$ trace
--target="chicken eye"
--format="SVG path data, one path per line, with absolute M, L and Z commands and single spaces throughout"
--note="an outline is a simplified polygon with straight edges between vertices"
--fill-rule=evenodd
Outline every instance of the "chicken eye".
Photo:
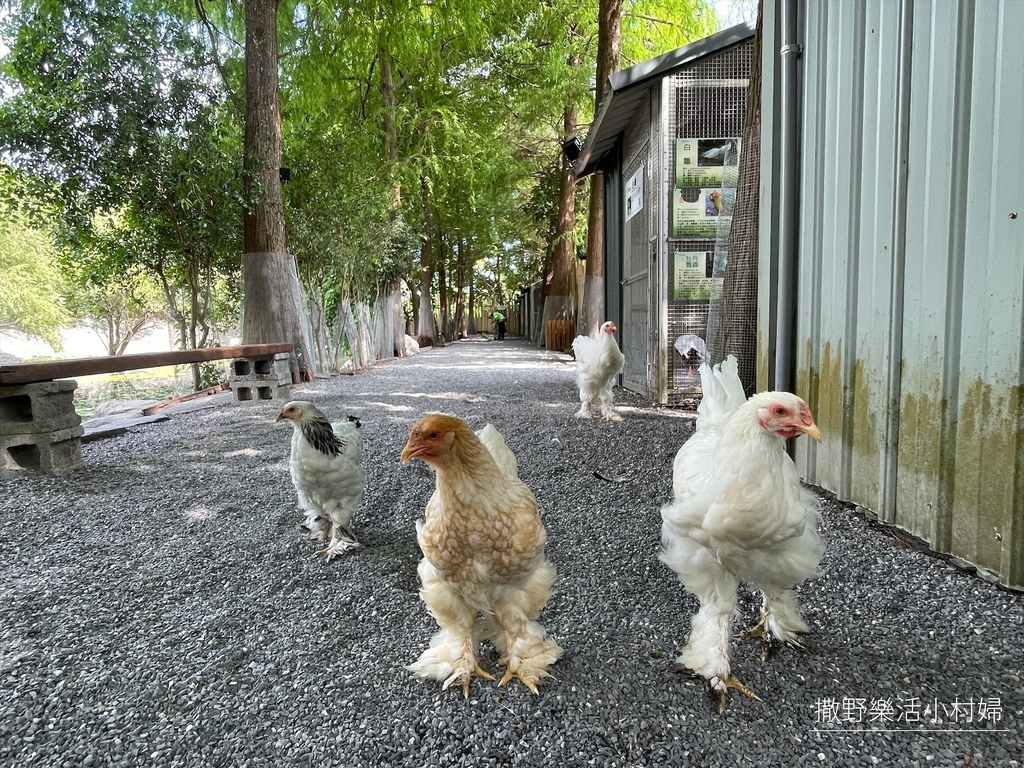
M 779 416 L 785 415 L 786 413 L 786 409 L 782 406 L 776 406 L 774 409 L 775 414 Z
M 429 432 L 428 439 L 432 440 L 436 440 L 439 436 L 438 432 L 435 431 L 430 433 Z

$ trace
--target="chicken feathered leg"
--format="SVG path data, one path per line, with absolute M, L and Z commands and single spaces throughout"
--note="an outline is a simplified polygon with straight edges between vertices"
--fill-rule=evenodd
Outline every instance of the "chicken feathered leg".
M 520 587 L 505 587 L 495 605 L 494 612 L 489 616 L 484 628 L 484 636 L 491 640 L 500 653 L 499 663 L 508 666 L 498 685 L 502 686 L 517 677 L 533 694 L 538 694 L 537 683 L 548 675 L 547 668 L 561 657 L 562 649 L 554 641 L 549 639 L 543 627 L 536 621 L 541 609 L 550 595 L 555 573 L 552 565 L 545 563 L 530 574 L 529 579 Z
M 700 600 L 700 609 L 692 618 L 690 634 L 686 645 L 676 661 L 676 668 L 688 670 L 706 679 L 709 683 L 717 712 L 721 714 L 725 710 L 728 689 L 733 688 L 749 698 L 760 700 L 758 696 L 732 674 L 729 647 L 731 636 L 731 618 L 736 606 L 739 580 L 722 566 L 707 549 L 688 539 L 680 547 L 689 549 L 688 557 L 696 567 L 690 568 L 683 585 Z
M 585 399 L 581 404 L 580 410 L 574 414 L 574 418 L 589 419 L 594 418 L 591 409 L 591 403 Z
M 441 629 L 432 637 L 430 645 L 415 663 L 407 667 L 416 677 L 441 681 L 443 691 L 458 681 L 462 686 L 464 696 L 468 698 L 471 679 L 476 676 L 493 681 L 493 677 L 479 666 L 475 652 L 474 626 L 476 622 L 477 609 L 466 602 L 460 593 L 445 582 L 434 567 L 424 558 L 420 563 L 418 570 L 422 586 L 419 594 Z
M 327 563 L 335 557 L 362 546 L 356 538 L 353 532 L 346 526 L 337 525 L 332 521 L 326 520 L 326 533 L 321 534 L 321 541 L 327 541 L 327 546 L 315 551 L 313 556 L 325 556 Z
M 753 628 L 740 634 L 740 637 L 749 638 L 759 637 L 762 641 L 761 660 L 766 661 L 772 656 L 779 643 L 806 650 L 806 645 L 801 635 L 808 633 L 810 629 L 800 616 L 795 594 L 791 589 L 778 592 L 762 591 L 762 611 L 759 623 Z

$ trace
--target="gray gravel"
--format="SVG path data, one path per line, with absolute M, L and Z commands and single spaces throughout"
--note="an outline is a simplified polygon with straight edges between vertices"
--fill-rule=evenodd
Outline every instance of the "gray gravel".
M 754 641 L 734 639 L 735 671 L 764 701 L 732 695 L 725 715 L 716 716 L 704 683 L 672 671 L 697 603 L 657 559 L 661 506 L 671 492 L 671 457 L 692 430 L 690 416 L 617 391 L 625 420 L 617 425 L 571 419 L 578 406 L 571 359 L 511 340 L 463 342 L 364 372 L 296 387 L 292 396 L 314 400 L 330 415 L 356 414 L 364 423 L 369 489 L 352 523 L 366 548 L 328 564 L 311 556 L 315 544 L 298 531 L 300 517 L 286 469 L 291 429 L 273 423 L 280 403 L 217 404 L 84 446 L 85 469 L 57 478 L 27 476 L 0 481 L 0 764 L 14 766 L 555 766 L 922 765 L 1020 766 L 1024 751 L 1024 687 L 1021 680 L 1024 599 L 899 542 L 843 504 L 823 495 L 824 576 L 800 589 L 805 615 L 813 630 L 811 651 L 784 650 L 764 664 Z M 415 520 L 421 516 L 434 481 L 422 462 L 401 467 L 397 459 L 413 421 L 429 409 L 455 413 L 477 428 L 492 421 L 518 455 L 522 477 L 536 494 L 549 534 L 548 554 L 558 570 L 557 591 L 540 618 L 566 652 L 537 697 L 515 682 L 504 688 L 475 679 L 470 696 L 413 679 L 404 668 L 422 651 L 435 627 L 417 595 Z M 972 701 L 938 723 L 869 721 L 886 700 L 906 715 L 901 698 L 941 705 Z M 827 722 L 831 701 L 853 713 L 860 698 L 866 707 L 859 722 Z M 757 598 L 743 591 L 738 629 L 756 621 Z M 963 722 L 983 698 L 1002 719 Z M 482 662 L 493 670 L 497 656 L 488 648 Z

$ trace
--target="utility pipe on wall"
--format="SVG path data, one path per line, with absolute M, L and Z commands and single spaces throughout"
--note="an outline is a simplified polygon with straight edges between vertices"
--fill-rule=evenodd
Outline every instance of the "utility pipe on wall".
M 798 149 L 799 125 L 798 60 L 802 50 L 798 40 L 798 3 L 803 0 L 780 0 L 780 119 L 779 128 L 780 150 L 778 281 L 775 355 L 774 390 L 789 391 L 793 390 L 795 365 L 794 342 L 796 318 L 798 199 L 799 189 L 799 158 Z

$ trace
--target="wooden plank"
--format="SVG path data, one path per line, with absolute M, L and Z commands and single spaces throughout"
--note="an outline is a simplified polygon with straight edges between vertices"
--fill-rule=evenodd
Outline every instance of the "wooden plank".
M 287 343 L 241 345 L 113 356 L 59 360 L 31 363 L 0 365 L 0 385 L 9 386 L 55 380 L 102 373 L 108 373 L 147 368 L 231 359 L 268 356 L 292 351 L 292 345 Z
M 143 416 L 151 416 L 159 411 L 171 406 L 219 393 L 229 390 L 224 385 L 220 384 L 216 386 L 182 396 L 175 396 L 169 399 L 147 407 L 142 409 Z

